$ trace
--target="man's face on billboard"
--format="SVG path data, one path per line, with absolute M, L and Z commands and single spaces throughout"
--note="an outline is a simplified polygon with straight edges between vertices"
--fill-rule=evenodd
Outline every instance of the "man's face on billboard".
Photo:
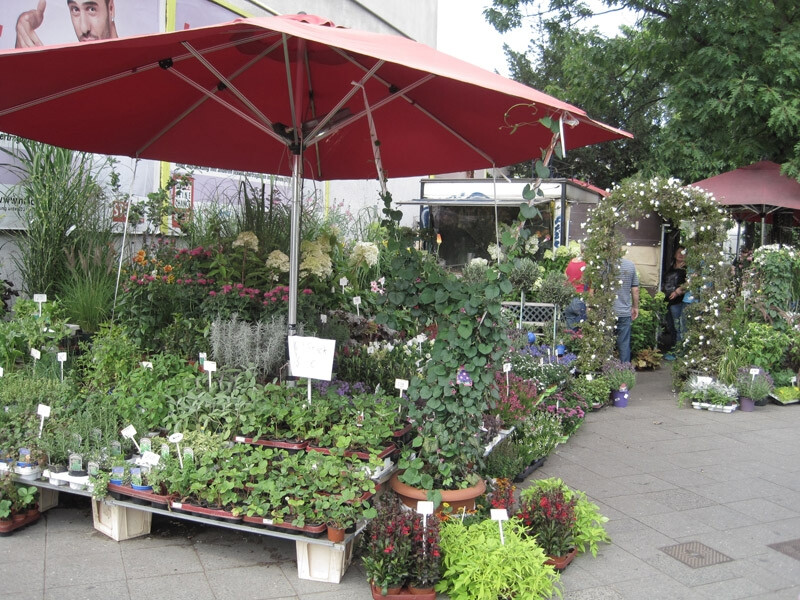
M 112 38 L 112 25 L 114 14 L 113 0 L 68 0 L 68 6 L 74 29 L 79 41 L 106 39 Z

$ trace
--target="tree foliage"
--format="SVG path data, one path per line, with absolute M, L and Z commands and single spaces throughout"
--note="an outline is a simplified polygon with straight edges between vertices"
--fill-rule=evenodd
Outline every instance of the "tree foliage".
M 537 0 L 494 0 L 484 15 L 500 32 L 529 23 L 537 29 L 529 53 L 508 52 L 512 76 L 581 106 L 594 117 L 631 131 L 637 138 L 573 152 L 559 168 L 606 186 L 609 179 L 618 181 L 633 172 L 676 176 L 685 181 L 693 181 L 763 159 L 782 163 L 786 174 L 800 179 L 800 4 L 786 0 L 653 0 L 603 0 L 609 10 L 624 8 L 637 11 L 638 23 L 615 38 L 606 38 L 596 30 L 586 30 L 586 18 L 593 13 L 579 0 L 552 0 L 542 12 Z

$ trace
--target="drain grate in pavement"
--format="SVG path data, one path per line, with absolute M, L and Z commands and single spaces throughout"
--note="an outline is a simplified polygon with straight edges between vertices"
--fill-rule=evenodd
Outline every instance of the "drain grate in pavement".
M 782 553 L 796 560 L 800 560 L 800 538 L 796 539 L 768 545 L 769 547 Z
M 732 561 L 733 559 L 699 542 L 686 542 L 679 544 L 660 548 L 660 550 L 692 568 L 696 568 L 705 567 Z

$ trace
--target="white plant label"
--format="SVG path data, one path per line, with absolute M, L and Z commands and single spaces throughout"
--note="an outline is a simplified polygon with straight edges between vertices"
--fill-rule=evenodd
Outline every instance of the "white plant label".
M 509 362 L 503 364 L 503 372 L 509 373 L 512 369 L 512 364 Z
M 698 376 L 697 379 L 697 383 L 700 384 L 705 384 L 703 385 L 711 384 L 713 380 L 713 378 L 708 376 Z
M 35 360 L 39 360 L 41 357 L 41 352 L 37 349 L 33 348 L 30 350 L 30 354 L 34 359 Z
M 797 382 L 797 377 L 795 376 L 793 376 L 790 381 L 790 382 L 792 386 L 796 386 Z M 2 376 L 2 370 L 0 367 L 0 376 Z
M 153 363 L 150 361 L 143 361 L 140 363 L 141 367 L 142 367 L 146 369 L 153 369 Z
M 40 304 L 43 303 L 47 302 L 47 295 L 45 294 L 34 294 L 33 297 L 33 301 Z
M 4 375 L 4 371 L 3 367 L 0 367 L 0 377 L 3 377 Z
M 327 322 L 327 315 L 325 314 L 321 314 L 320 317 L 320 321 L 322 324 L 326 324 Z
M 593 379 L 593 378 L 592 374 L 586 374 L 586 380 L 588 381 L 592 381 Z
M 45 418 L 49 417 L 51 413 L 51 407 L 47 405 L 41 404 L 39 404 L 37 408 L 37 414 L 42 417 Z
M 335 340 L 302 336 L 288 336 L 290 367 L 291 376 L 328 381 L 331 381 L 333 361 L 335 350 Z
M 57 355 L 57 361 L 61 363 L 66 362 L 67 358 L 67 353 L 65 352 L 58 352 Z
M 760 369 L 758 368 L 752 368 L 750 369 L 749 370 L 749 374 L 754 377 L 760 373 Z
M 131 439 L 135 436 L 137 432 L 134 426 L 130 425 L 121 430 L 121 435 L 126 438 Z
M 433 502 L 429 501 L 418 501 L 416 510 L 418 514 L 425 515 L 432 515 L 434 511 L 434 507 Z
M 361 298 L 360 296 L 357 296 L 353 297 L 352 301 L 357 310 L 357 316 L 361 317 L 360 316 L 360 312 Z
M 171 434 L 168 438 L 168 442 L 177 444 L 182 441 L 184 437 L 182 433 L 178 432 Z
M 201 366 L 204 366 L 205 362 L 207 359 L 207 353 L 205 352 L 200 352 L 198 358 L 199 362 Z
M 349 284 L 349 280 L 345 277 L 341 277 L 343 278 L 340 278 L 339 282 L 340 288 L 341 286 L 344 292 L 344 288 Z
M 139 462 L 143 465 L 151 467 L 155 467 L 159 464 L 161 457 L 160 455 L 150 451 L 143 452 L 143 454 Z
M 395 388 L 401 391 L 401 392 L 407 390 L 409 386 L 409 381 L 405 379 L 402 379 L 399 378 L 395 379 Z
M 504 545 L 504 540 L 503 521 L 508 520 L 508 516 L 507 509 L 491 509 L 490 514 L 492 520 L 496 520 L 498 523 L 501 542 L 501 545 Z
M 217 369 L 217 363 L 214 361 L 210 361 L 206 360 L 203 366 L 205 371 L 211 373 L 211 372 L 215 372 Z

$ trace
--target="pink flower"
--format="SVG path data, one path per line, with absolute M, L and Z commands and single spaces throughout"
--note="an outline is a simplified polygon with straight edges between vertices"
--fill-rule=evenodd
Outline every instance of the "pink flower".
M 217 292 L 213 290 L 209 291 L 209 296 L 211 296 L 213 297 L 217 295 Z

